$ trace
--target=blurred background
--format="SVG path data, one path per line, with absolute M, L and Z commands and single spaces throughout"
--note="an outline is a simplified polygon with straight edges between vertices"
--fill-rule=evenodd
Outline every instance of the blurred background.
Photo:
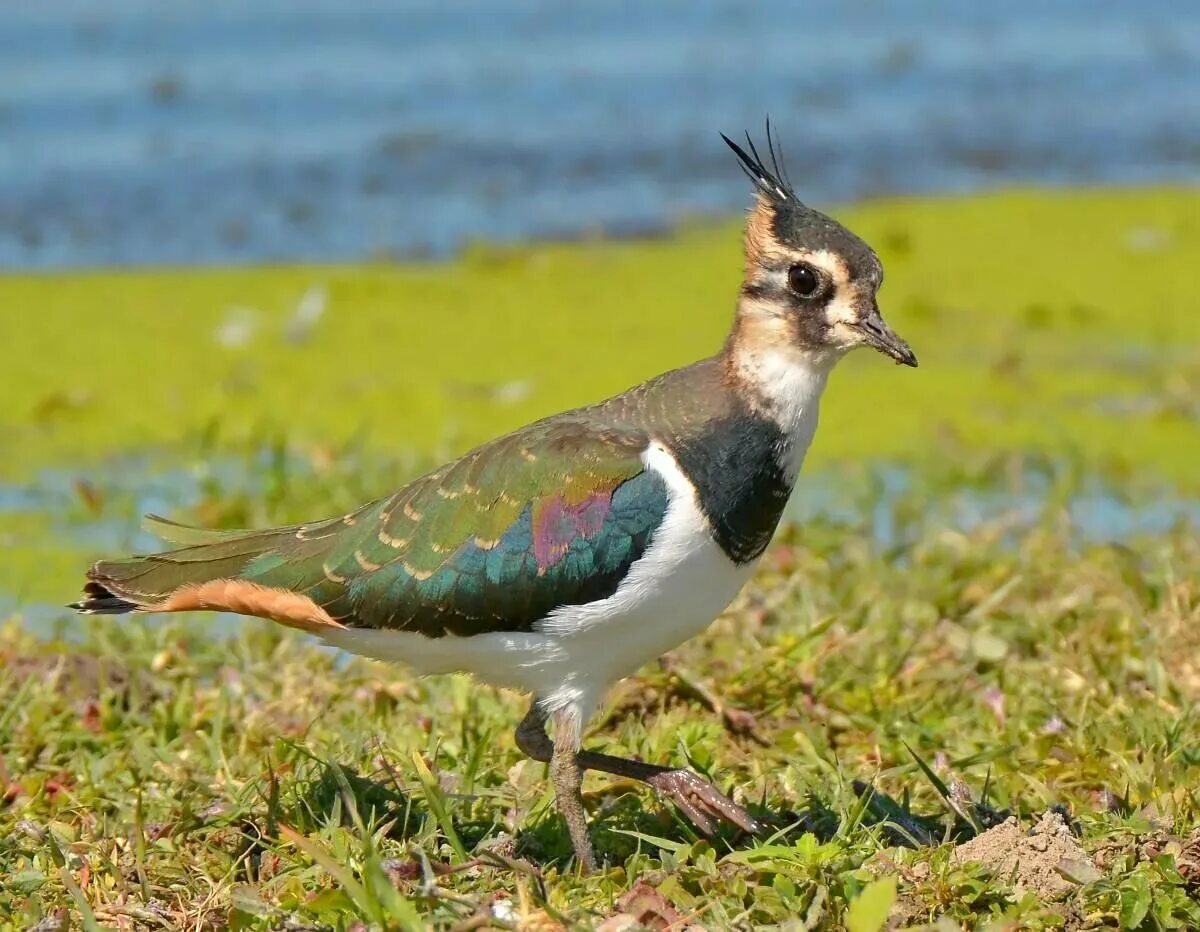
M 659 3 L 403 2 L 130 0 L 119 4 L 50 0 L 7 8 L 0 46 L 0 262 L 8 268 L 351 260 L 387 256 L 450 256 L 467 242 L 661 232 L 692 216 L 732 215 L 746 202 L 717 134 L 761 129 L 765 113 L 774 115 L 803 195 L 824 203 L 892 193 L 964 191 L 1006 184 L 1132 183 L 1195 178 L 1200 162 L 1200 9 L 1170 0 L 991 4 L 686 0 Z
M 906 515 L 957 526 L 1016 509 L 1038 516 L 1051 498 L 1091 539 L 1159 531 L 1196 515 L 1200 363 L 1194 267 L 1200 244 L 1200 7 L 1171 0 L 991 4 L 692 0 L 656 3 L 386 2 L 130 0 L 117 4 L 48 0 L 5 8 L 0 43 L 0 334 L 7 355 L 0 429 L 0 544 L 12 553 L 0 575 L 0 610 L 56 626 L 88 560 L 107 551 L 155 545 L 136 525 L 145 510 L 209 524 L 260 524 L 334 511 L 379 494 L 419 469 L 525 420 L 611 392 L 714 351 L 727 327 L 740 267 L 738 217 L 750 192 L 717 133 L 760 132 L 770 113 L 801 196 L 838 213 L 876 245 L 889 267 L 884 310 L 923 360 L 917 373 L 894 371 L 877 358 L 853 358 L 835 380 L 796 513 L 867 524 L 882 545 L 903 544 Z

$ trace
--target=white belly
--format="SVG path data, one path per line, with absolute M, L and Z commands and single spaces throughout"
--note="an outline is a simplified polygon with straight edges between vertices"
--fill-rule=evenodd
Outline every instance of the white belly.
M 608 686 L 702 630 L 728 606 L 752 572 L 753 564 L 735 565 L 717 545 L 698 506 L 692 486 L 666 449 L 654 444 L 642 455 L 647 467 L 663 476 L 670 494 L 667 514 L 650 545 L 612 596 L 586 605 L 557 608 L 526 633 L 493 633 L 463 637 L 429 638 L 416 633 L 365 629 L 340 629 L 323 635 L 329 643 L 349 651 L 410 666 L 419 673 L 469 672 L 489 684 L 525 690 L 541 698 L 548 712 L 573 706 L 585 719 Z

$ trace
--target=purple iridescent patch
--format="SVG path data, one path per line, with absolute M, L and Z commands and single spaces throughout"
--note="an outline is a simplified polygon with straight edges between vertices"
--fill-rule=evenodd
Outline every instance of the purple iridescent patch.
M 535 511 L 533 525 L 534 555 L 540 571 L 551 567 L 564 557 L 573 541 L 580 537 L 590 537 L 598 534 L 611 510 L 612 490 L 606 490 L 594 494 L 577 504 L 568 506 L 559 495 L 543 502 Z

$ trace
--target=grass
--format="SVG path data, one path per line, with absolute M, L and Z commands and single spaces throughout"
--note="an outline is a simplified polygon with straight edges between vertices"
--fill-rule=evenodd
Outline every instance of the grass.
M 1115 546 L 1079 544 L 1061 510 L 1051 507 L 1017 526 L 994 521 L 964 533 L 905 520 L 902 544 L 886 549 L 864 528 L 824 520 L 780 538 L 751 586 L 714 628 L 613 693 L 587 741 L 599 749 L 697 767 L 729 787 L 772 827 L 758 842 L 729 835 L 705 842 L 642 789 L 590 775 L 587 786 L 599 850 L 610 866 L 600 877 L 581 879 L 564 866 L 570 851 L 541 766 L 521 758 L 510 737 L 524 700 L 456 678 L 412 680 L 374 663 L 345 659 L 263 622 L 216 640 L 195 624 L 95 622 L 76 644 L 39 641 L 10 628 L 0 641 L 1 916 L 18 929 L 85 902 L 103 926 L 202 928 L 229 922 L 236 928 L 448 926 L 483 918 L 589 927 L 620 911 L 639 884 L 651 884 L 668 907 L 709 927 L 758 926 L 801 915 L 820 928 L 846 924 L 866 890 L 910 921 L 1005 919 L 1024 928 L 1062 928 L 1128 919 L 1130 927 L 1195 927 L 1200 865 L 1183 851 L 1199 824 L 1200 544 L 1189 529 Z M 1052 805 L 1067 811 L 1095 868 L 1060 902 L 1015 894 L 1007 878 L 953 860 L 953 845 L 1010 811 L 1027 823 Z M 710 708 L 714 683 L 717 701 L 753 713 L 753 725 Z M 871 886 L 881 877 L 899 884 L 895 899 Z M 891 506 L 901 516 L 923 495 Z
M 543 767 L 521 758 L 510 738 L 524 700 L 453 677 L 417 681 L 391 668 L 337 655 L 263 622 L 228 626 L 203 619 L 103 620 L 36 638 L 22 622 L 39 603 L 66 601 L 87 558 L 134 543 L 136 513 L 150 507 L 218 526 L 259 525 L 340 512 L 485 435 L 710 352 L 725 329 L 735 277 L 733 227 L 692 230 L 662 242 L 477 250 L 454 266 L 181 271 L 0 278 L 0 304 L 25 309 L 0 411 L 0 538 L 7 546 L 0 587 L 18 606 L 0 634 L 0 928 L 168 928 L 503 928 L 755 927 L 801 920 L 812 928 L 881 929 L 886 922 L 954 928 L 1198 928 L 1200 877 L 1200 540 L 1186 521 L 1155 535 L 1085 534 L 1071 505 L 1096 488 L 1135 505 L 1197 495 L 1200 319 L 1189 313 L 1190 259 L 1200 242 L 1196 193 L 1167 191 L 1025 194 L 864 205 L 846 213 L 886 257 L 888 318 L 922 355 L 922 369 L 901 372 L 864 353 L 835 376 L 810 469 L 849 491 L 846 508 L 781 534 L 740 600 L 708 631 L 613 691 L 586 741 L 597 749 L 699 768 L 730 789 L 770 826 L 763 838 L 700 838 L 642 788 L 591 775 L 585 785 L 604 873 L 584 880 L 573 873 Z M 1066 815 L 1079 850 L 1033 875 L 963 860 L 961 844 L 986 841 L 1010 813 L 1027 829 L 1054 806 Z M 969 523 L 939 508 L 965 489 L 1010 505 Z M 295 315 L 296 299 L 315 284 L 328 290 L 320 320 Z M 908 486 L 897 493 L 876 466 L 905 463 Z

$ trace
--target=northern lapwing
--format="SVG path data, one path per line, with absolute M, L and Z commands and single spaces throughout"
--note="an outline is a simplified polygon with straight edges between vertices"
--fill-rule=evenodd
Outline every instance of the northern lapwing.
M 151 517 L 148 525 L 178 549 L 92 565 L 77 611 L 88 613 L 223 611 L 261 617 L 307 631 L 346 651 L 403 664 L 421 674 L 467 671 L 483 682 L 531 693 L 532 705 L 516 731 L 516 744 L 532 758 L 548 763 L 578 864 L 587 871 L 596 865 L 580 790 L 583 770 L 592 769 L 647 782 L 705 833 L 720 819 L 752 832 L 759 828 L 749 812 L 692 772 L 580 750 L 581 731 L 609 686 L 703 629 L 727 607 L 752 573 L 775 530 L 817 426 L 818 404 L 833 366 L 854 347 L 871 346 L 907 366 L 917 366 L 913 351 L 884 322 L 875 298 L 884 276 L 874 250 L 836 220 L 801 203 L 782 169 L 767 125 L 768 166 L 747 135 L 747 151 L 723 135 L 756 189 L 746 228 L 744 274 L 731 333 L 718 354 L 645 382 L 604 401 L 549 417 L 497 439 L 347 515 L 272 530 L 198 530 Z

